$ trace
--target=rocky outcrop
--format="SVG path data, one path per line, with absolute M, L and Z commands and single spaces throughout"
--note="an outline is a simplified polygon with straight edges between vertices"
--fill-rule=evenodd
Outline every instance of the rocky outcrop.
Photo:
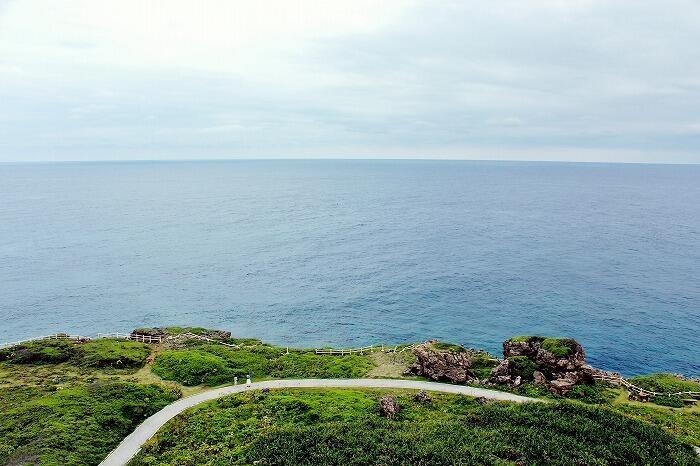
M 380 415 L 385 417 L 392 418 L 399 412 L 400 408 L 398 402 L 394 396 L 390 395 L 385 395 L 380 399 L 379 406 L 379 411 Z
M 470 369 L 472 366 L 472 359 L 469 352 L 463 351 L 464 352 L 445 351 L 432 348 L 430 344 L 428 343 L 414 347 L 413 352 L 416 357 L 416 362 L 408 368 L 407 373 L 417 375 L 424 376 L 436 381 L 447 381 L 455 383 L 464 383 L 468 381 L 476 380 L 476 377 Z
M 431 401 L 431 398 L 427 391 L 423 390 L 418 391 L 414 396 L 414 400 L 421 403 L 427 402 Z
M 532 337 L 518 337 L 508 340 L 503 343 L 504 360 L 493 369 L 489 379 L 490 383 L 517 385 L 524 380 L 532 380 L 535 384 L 545 386 L 553 393 L 559 395 L 566 395 L 578 383 L 592 383 L 593 379 L 594 369 L 586 364 L 584 348 L 575 340 L 567 338 L 550 338 L 534 336 Z

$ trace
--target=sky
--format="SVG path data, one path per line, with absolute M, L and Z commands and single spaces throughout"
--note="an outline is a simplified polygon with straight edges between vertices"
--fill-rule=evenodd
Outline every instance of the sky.
M 408 158 L 700 163 L 700 0 L 488 0 L 480 1 L 358 0 L 346 1 L 316 0 L 197 0 L 0 0 L 0 162 L 88 160 L 263 158 Z

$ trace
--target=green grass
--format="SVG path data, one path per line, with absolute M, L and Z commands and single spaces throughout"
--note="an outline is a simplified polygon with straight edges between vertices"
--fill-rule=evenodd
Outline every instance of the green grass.
M 430 345 L 433 349 L 441 351 L 446 351 L 460 353 L 466 351 L 465 346 L 446 342 L 438 341 L 434 342 Z
M 509 341 L 514 342 L 524 342 L 528 343 L 537 341 L 541 342 L 542 348 L 553 353 L 555 356 L 560 358 L 568 356 L 572 354 L 576 346 L 576 340 L 569 338 L 555 337 L 533 336 L 523 335 L 519 336 L 510 337 Z
M 615 404 L 611 407 L 616 411 L 631 417 L 645 421 L 662 428 L 680 439 L 693 445 L 700 446 L 700 410 L 679 409 L 667 408 L 636 404 Z
M 205 404 L 190 410 L 171 421 L 144 448 L 131 465 L 189 465 L 270 464 L 289 465 L 312 464 L 320 465 L 457 464 L 490 464 L 500 465 L 533 464 L 567 465 L 578 464 L 598 465 L 611 464 L 696 465 L 700 464 L 690 447 L 650 424 L 623 416 L 609 410 L 569 402 L 542 404 L 478 403 L 469 397 L 431 393 L 432 401 L 425 403 L 414 402 L 410 391 L 395 392 L 402 409 L 392 420 L 378 416 L 378 399 L 388 391 L 327 389 L 323 390 L 288 390 L 239 394 Z
M 129 433 L 144 419 L 177 398 L 178 393 L 156 386 L 117 382 L 113 383 L 100 383 L 55 390 L 45 387 L 14 386 L 0 390 L 0 464 L 96 465 Z
M 368 355 L 318 355 L 312 352 L 292 350 L 287 354 L 285 349 L 262 344 L 251 348 L 235 349 L 219 345 L 197 343 L 192 349 L 162 351 L 156 358 L 153 371 L 164 379 L 176 381 L 188 386 L 201 384 L 216 385 L 233 382 L 234 376 L 243 377 L 250 373 L 256 380 L 271 378 L 356 378 L 364 376 L 375 366 Z
M 552 353 L 559 358 L 566 357 L 572 354 L 576 346 L 576 341 L 570 338 L 551 338 L 547 337 L 542 342 L 542 348 Z
M 528 342 L 528 343 L 534 339 L 541 338 L 543 339 L 544 337 L 531 336 L 527 335 L 519 335 L 521 336 L 516 336 L 509 338 L 509 341 L 514 342 Z

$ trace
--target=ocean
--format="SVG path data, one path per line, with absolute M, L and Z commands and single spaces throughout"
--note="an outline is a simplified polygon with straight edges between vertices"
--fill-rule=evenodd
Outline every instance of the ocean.
M 152 325 L 198 325 L 230 330 L 235 335 L 257 337 L 272 343 L 309 347 L 411 342 L 434 337 L 500 353 L 502 341 L 512 335 L 531 334 L 573 336 L 585 346 L 591 364 L 628 375 L 663 370 L 700 376 L 700 165 L 666 165 L 438 161 L 235 161 L 0 164 L 0 343 L 60 331 L 90 335 Z

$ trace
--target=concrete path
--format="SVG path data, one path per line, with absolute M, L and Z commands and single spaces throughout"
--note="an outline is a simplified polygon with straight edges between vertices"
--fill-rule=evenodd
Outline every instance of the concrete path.
M 200 403 L 243 391 L 267 388 L 273 389 L 286 388 L 320 388 L 324 387 L 335 388 L 383 388 L 424 390 L 467 395 L 475 397 L 483 397 L 494 400 L 518 402 L 539 402 L 544 401 L 500 391 L 465 386 L 423 381 L 388 379 L 290 379 L 288 380 L 275 380 L 252 383 L 251 387 L 247 388 L 244 384 L 222 387 L 181 399 L 172 403 L 147 419 L 119 444 L 100 465 L 105 466 L 122 466 L 127 464 L 140 450 L 143 444 L 153 436 L 165 423 L 185 410 Z

